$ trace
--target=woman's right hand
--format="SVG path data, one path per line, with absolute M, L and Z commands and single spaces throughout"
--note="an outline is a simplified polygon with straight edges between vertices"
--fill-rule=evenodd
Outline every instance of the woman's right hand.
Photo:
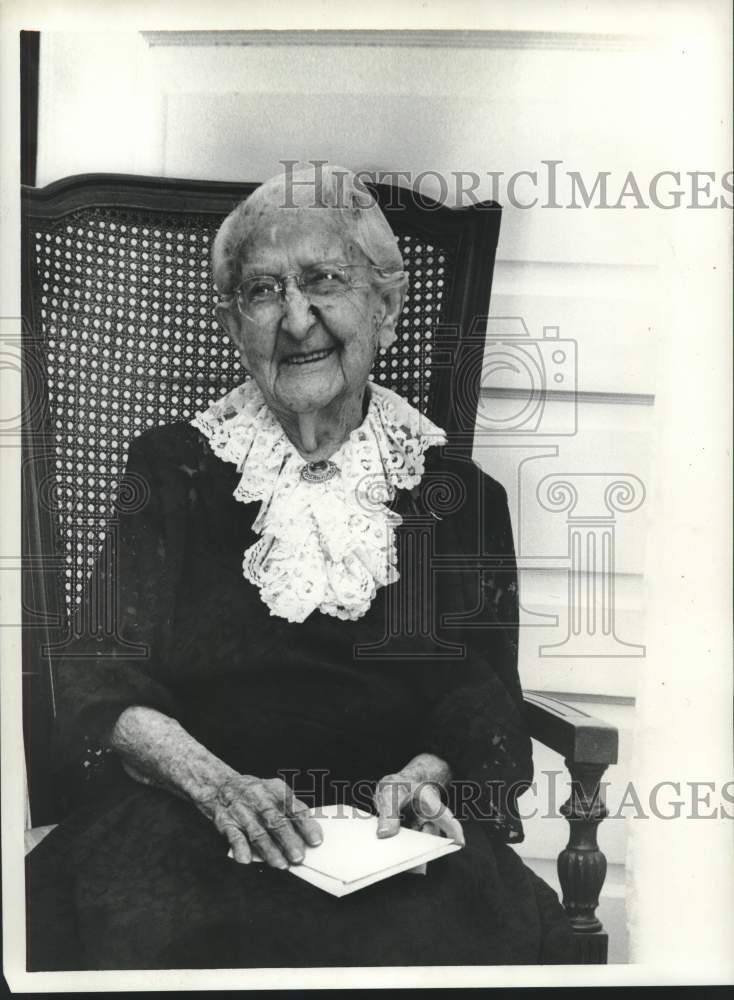
M 319 823 L 309 815 L 308 807 L 296 798 L 285 782 L 277 778 L 263 779 L 238 773 L 196 740 L 174 719 L 146 706 L 130 706 L 121 713 L 109 737 L 109 745 L 117 752 L 129 774 L 138 781 L 168 790 L 192 802 L 228 839 L 235 860 L 247 865 L 256 851 L 267 864 L 280 868 L 303 861 L 306 845 L 317 846 L 323 839 Z
M 248 775 L 235 774 L 224 779 L 216 788 L 214 795 L 198 805 L 230 843 L 234 860 L 249 865 L 255 852 L 269 865 L 283 869 L 303 861 L 305 846 L 318 846 L 323 840 L 320 824 L 309 815 L 308 807 L 296 797 L 286 783 L 278 778 L 263 779 Z

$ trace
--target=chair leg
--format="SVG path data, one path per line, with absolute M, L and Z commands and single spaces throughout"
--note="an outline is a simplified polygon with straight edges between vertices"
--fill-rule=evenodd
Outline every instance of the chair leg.
M 607 865 L 606 858 L 597 843 L 597 827 L 607 814 L 604 802 L 601 779 L 606 768 L 605 764 L 576 763 L 566 759 L 571 778 L 571 795 L 561 809 L 569 824 L 569 843 L 558 857 L 558 873 L 563 895 L 563 903 L 573 928 L 576 941 L 578 961 L 583 964 L 606 964 L 609 938 L 595 912 L 606 875 Z
M 574 938 L 576 954 L 576 964 L 607 964 L 608 958 L 608 936 L 606 932 L 600 931 L 591 933 L 574 933 Z

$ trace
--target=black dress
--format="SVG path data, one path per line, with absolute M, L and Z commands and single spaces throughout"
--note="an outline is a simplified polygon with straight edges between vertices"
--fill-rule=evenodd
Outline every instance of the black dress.
M 466 849 L 429 864 L 426 876 L 399 875 L 339 900 L 280 870 L 230 861 L 227 842 L 189 802 L 129 779 L 119 767 L 103 788 L 76 809 L 30 854 L 27 862 L 28 970 L 503 964 L 573 961 L 571 930 L 556 895 L 526 867 L 509 845 L 523 838 L 515 800 L 532 779 L 531 746 L 524 719 L 517 667 L 517 587 L 511 528 L 504 489 L 470 462 L 437 447 L 429 450 L 421 486 L 396 493 L 400 581 L 380 589 L 365 617 L 347 622 L 314 611 L 302 624 L 271 616 L 256 588 L 242 577 L 242 553 L 258 539 L 251 527 L 260 505 L 239 503 L 232 497 L 239 473 L 212 453 L 204 437 L 187 424 L 174 424 L 148 432 L 131 446 L 123 503 L 76 621 L 77 637 L 57 662 L 57 764 L 59 776 L 80 770 L 85 745 L 104 738 L 125 706 L 145 704 L 177 719 L 195 738 L 237 770 L 262 777 L 282 775 L 308 805 L 347 799 L 363 806 L 374 783 L 421 752 L 433 752 L 450 762 L 456 781 L 450 803 L 465 822 Z M 95 593 L 117 602 L 119 627 L 112 637 L 97 629 L 91 603 Z

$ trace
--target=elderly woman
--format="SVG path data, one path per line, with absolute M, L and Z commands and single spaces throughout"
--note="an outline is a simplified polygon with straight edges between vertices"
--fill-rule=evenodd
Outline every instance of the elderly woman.
M 571 932 L 555 894 L 522 863 L 509 845 L 523 838 L 516 799 L 533 777 L 517 669 L 516 571 L 505 491 L 471 462 L 448 454 L 444 433 L 399 396 L 368 381 L 377 350 L 393 343 L 407 283 L 397 242 L 376 202 L 350 173 L 332 168 L 316 186 L 279 176 L 262 185 L 225 220 L 212 247 L 218 318 L 252 377 L 189 423 L 156 428 L 132 443 L 127 471 L 141 501 L 119 524 L 114 580 L 97 570 L 86 599 L 110 586 L 118 593 L 119 635 L 103 640 L 80 633 L 58 668 L 58 764 L 73 767 L 90 738 L 110 747 L 123 766 L 110 786 L 67 818 L 29 857 L 29 969 L 496 964 L 571 961 Z M 379 816 L 377 836 L 393 836 L 403 820 L 453 837 L 464 849 L 431 863 L 425 875 L 397 875 L 339 900 L 288 873 L 324 834 L 308 807 L 345 800 L 363 805 L 367 793 Z M 482 602 L 466 557 L 493 556 Z

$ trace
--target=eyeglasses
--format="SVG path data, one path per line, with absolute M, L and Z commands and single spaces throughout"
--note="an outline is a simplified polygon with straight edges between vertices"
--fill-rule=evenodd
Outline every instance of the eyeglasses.
M 355 279 L 357 269 L 370 269 L 386 275 L 385 270 L 373 264 L 347 264 L 324 262 L 310 266 L 299 273 L 292 273 L 281 276 L 262 274 L 247 276 L 234 292 L 239 310 L 246 319 L 263 319 L 269 317 L 275 309 L 281 309 L 285 298 L 288 280 L 292 279 L 300 291 L 312 305 L 319 306 L 352 290 L 367 287 L 367 282 L 358 283 Z M 405 272 L 390 272 L 391 276 L 400 277 Z

